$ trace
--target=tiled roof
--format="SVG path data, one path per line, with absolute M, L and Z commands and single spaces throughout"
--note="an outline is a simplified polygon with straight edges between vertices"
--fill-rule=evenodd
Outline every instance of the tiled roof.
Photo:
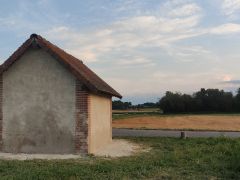
M 29 47 L 34 46 L 38 46 L 42 48 L 52 55 L 55 58 L 61 63 L 81 81 L 89 90 L 94 92 L 95 93 L 101 93 L 121 98 L 123 97 L 116 91 L 111 87 L 97 75 L 85 65 L 84 65 L 82 61 L 67 53 L 63 50 L 56 46 L 39 35 L 33 34 L 32 34 L 29 39 L 24 42 L 1 66 L 1 68 L 2 72 L 7 70 L 12 64 L 20 58 Z

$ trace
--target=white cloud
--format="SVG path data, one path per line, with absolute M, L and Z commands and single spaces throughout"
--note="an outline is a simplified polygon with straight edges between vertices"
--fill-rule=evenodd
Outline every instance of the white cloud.
M 237 75 L 238 73 L 236 65 L 240 56 L 232 57 L 238 53 L 224 53 L 234 48 L 227 48 L 222 52 L 223 56 L 219 57 L 214 53 L 223 50 L 224 42 L 219 47 L 215 39 L 210 43 L 206 39 L 214 36 L 237 35 L 240 31 L 240 24 L 227 22 L 226 19 L 221 20 L 217 19 L 212 27 L 211 24 L 215 17 L 208 18 L 206 15 L 213 14 L 207 12 L 209 8 L 203 7 L 208 3 L 197 3 L 200 1 L 186 0 L 173 0 L 156 2 L 154 7 L 150 6 L 148 1 L 131 0 L 120 1 L 114 5 L 115 1 L 110 3 L 104 7 L 92 7 L 91 11 L 94 18 L 101 19 L 101 23 L 97 24 L 90 16 L 88 20 L 94 23 L 83 23 L 81 18 L 85 19 L 85 13 L 76 15 L 67 9 L 59 13 L 53 1 L 41 0 L 37 3 L 27 2 L 20 2 L 21 6 L 18 11 L 14 11 L 7 17 L 0 17 L 0 26 L 5 30 L 14 31 L 21 34 L 21 38 L 27 34 L 35 31 L 60 46 L 68 52 L 88 63 L 90 66 L 115 88 L 125 95 L 130 94 L 134 95 L 138 94 L 155 93 L 163 92 L 167 90 L 177 90 L 182 91 L 193 90 L 197 90 L 201 87 L 209 87 L 218 86 L 213 82 L 219 82 L 223 80 L 230 80 L 229 76 L 239 79 Z M 215 0 L 222 3 L 221 7 L 224 14 L 231 18 L 236 17 L 240 11 L 240 0 Z M 231 75 L 231 71 L 214 71 L 212 67 L 218 67 L 222 69 L 233 69 L 230 64 L 236 67 Z M 105 15 L 100 17 L 95 17 L 94 11 L 104 11 Z M 106 13 L 114 16 L 106 18 Z M 197 36 L 205 36 L 197 40 Z M 67 18 L 69 13 L 72 18 Z M 114 7 L 111 10 L 107 7 Z M 105 23 L 101 18 L 106 19 Z M 218 38 L 226 40 L 228 38 Z M 223 24 L 215 24 L 221 22 Z
M 122 65 L 128 65 L 126 66 L 133 65 L 133 66 L 140 65 L 154 65 L 154 63 L 149 59 L 147 59 L 143 57 L 127 57 L 123 59 L 121 61 L 121 58 L 117 64 Z
M 210 29 L 209 32 L 209 33 L 214 34 L 221 35 L 226 34 L 239 33 L 240 31 L 240 24 L 232 23 L 226 23 L 228 24 L 224 24 Z
M 232 75 L 227 74 L 222 77 L 222 81 L 231 81 L 232 79 Z
M 194 30 L 199 23 L 201 17 L 196 14 L 192 15 L 179 18 L 169 17 L 163 17 L 154 15 L 142 16 L 137 16 L 117 21 L 104 27 L 95 30 L 89 31 L 83 31 L 62 26 L 54 28 L 45 33 L 49 37 L 52 39 L 57 39 L 63 41 L 66 49 L 74 55 L 80 58 L 80 59 L 84 59 L 90 62 L 94 62 L 98 60 L 100 56 L 117 51 L 127 52 L 130 49 L 134 50 L 143 47 L 158 47 L 167 46 L 177 41 L 197 36 L 201 33 Z
M 203 16 L 201 8 L 197 4 L 191 3 L 186 3 L 186 1 L 171 1 L 176 3 L 167 6 L 169 10 L 165 15 L 153 13 L 147 14 L 143 14 L 118 20 L 109 24 L 90 30 L 82 30 L 65 26 L 57 26 L 44 33 L 51 40 L 59 40 L 67 51 L 86 62 L 95 64 L 99 61 L 111 64 L 108 70 L 102 72 L 103 78 L 124 95 L 147 93 L 159 93 L 160 91 L 173 90 L 186 91 L 190 89 L 197 90 L 202 87 L 215 87 L 220 86 L 217 82 L 221 81 L 225 73 L 221 71 L 219 72 L 204 69 L 200 70 L 196 69 L 196 72 L 192 73 L 168 72 L 164 71 L 160 73 L 154 73 L 153 70 L 157 63 L 156 61 L 163 61 L 167 60 L 158 57 L 157 49 L 163 51 L 164 56 L 182 63 L 202 61 L 209 65 L 208 62 L 217 61 L 219 58 L 207 48 L 200 45 L 182 45 L 180 41 L 203 35 L 225 35 L 240 32 L 240 25 L 236 23 L 227 23 L 212 27 L 205 28 L 200 25 Z M 113 71 L 114 65 L 122 71 L 119 75 L 111 76 L 105 76 L 109 71 Z M 155 55 L 149 56 L 150 52 L 147 51 L 152 48 L 155 48 Z M 135 68 L 134 72 L 124 71 L 128 68 Z M 139 73 L 137 78 L 131 76 Z M 148 69 L 148 71 L 142 71 L 142 69 Z M 138 78 L 144 73 L 144 77 Z M 198 73 L 202 71 L 205 73 Z
M 6 27 L 12 26 L 16 24 L 16 21 L 13 19 L 9 17 L 7 18 L 0 18 L 0 26 L 6 26 L 4 27 L 8 26 Z
M 222 10 L 224 14 L 232 19 L 236 18 L 236 14 L 239 14 L 240 6 L 240 0 L 223 0 L 222 5 Z
M 193 3 L 191 4 L 186 4 L 182 6 L 176 8 L 170 11 L 168 14 L 170 16 L 176 17 L 187 16 L 195 14 L 201 11 L 201 8 L 197 5 Z
M 201 59 L 206 62 L 210 60 L 211 61 L 213 61 L 217 59 L 212 52 L 201 46 L 179 46 L 173 45 L 173 46 L 167 49 L 166 50 L 169 56 L 174 57 L 172 58 L 176 59 L 181 62 L 191 62 L 196 61 L 200 59 Z
M 144 76 L 138 75 L 142 78 L 131 79 L 133 78 L 115 77 L 106 77 L 107 82 L 108 82 L 121 92 L 124 96 L 126 95 L 135 96 L 147 94 L 149 93 L 154 94 L 162 94 L 168 91 L 178 91 L 187 93 L 199 90 L 201 88 L 218 88 L 222 89 L 225 85 L 218 83 L 222 81 L 222 77 L 224 76 L 225 72 L 217 70 L 211 70 L 213 71 L 205 72 L 182 73 L 171 71 L 154 71 L 148 74 L 144 74 Z M 227 85 L 226 83 L 226 87 L 228 87 Z

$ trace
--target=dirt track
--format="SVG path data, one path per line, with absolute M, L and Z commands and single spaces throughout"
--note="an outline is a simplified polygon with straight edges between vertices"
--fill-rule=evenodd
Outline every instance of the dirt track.
M 136 117 L 113 121 L 113 128 L 137 128 L 158 129 L 188 129 L 209 130 L 215 130 L 236 131 L 240 131 L 240 115 L 181 115 L 179 116 L 154 116 Z

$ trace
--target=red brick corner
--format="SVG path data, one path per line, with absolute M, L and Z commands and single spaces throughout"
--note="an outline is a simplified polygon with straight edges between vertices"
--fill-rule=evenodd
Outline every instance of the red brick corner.
M 88 127 L 89 109 L 89 93 L 85 90 L 83 88 L 81 82 L 78 81 L 80 80 L 76 80 L 76 118 L 75 137 L 75 151 L 77 154 L 81 154 L 84 155 L 88 154 Z

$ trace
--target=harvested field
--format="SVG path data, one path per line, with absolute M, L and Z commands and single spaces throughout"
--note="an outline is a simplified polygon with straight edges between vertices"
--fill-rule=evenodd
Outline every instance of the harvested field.
M 118 120 L 113 121 L 113 127 L 116 128 L 133 128 L 138 129 L 142 128 L 151 129 L 176 129 L 199 130 L 209 130 L 232 131 L 240 131 L 240 115 L 175 115 L 171 116 L 146 116 L 138 117 L 126 118 Z

